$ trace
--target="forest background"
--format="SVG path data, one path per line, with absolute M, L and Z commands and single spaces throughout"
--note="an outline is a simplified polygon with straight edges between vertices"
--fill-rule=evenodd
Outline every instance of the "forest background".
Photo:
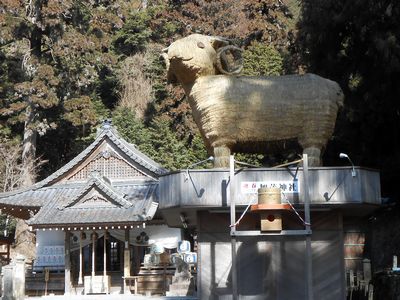
M 113 0 L 0 0 L 0 183 L 3 191 L 8 191 L 44 178 L 65 164 L 86 147 L 95 137 L 97 129 L 104 119 L 111 119 L 121 135 L 159 163 L 171 170 L 183 168 L 208 156 L 192 118 L 189 106 L 180 87 L 167 85 L 164 67 L 159 57 L 161 50 L 175 40 L 192 33 L 224 36 L 244 49 L 244 75 L 278 75 L 311 72 L 339 82 L 345 94 L 345 104 L 339 113 L 335 131 L 325 150 L 323 161 L 326 166 L 342 165 L 348 163 L 338 158 L 340 152 L 348 153 L 355 164 L 381 170 L 382 196 L 392 206 L 372 219 L 377 224 L 389 214 L 397 221 L 399 191 L 397 174 L 400 166 L 400 2 L 393 0 L 264 0 L 211 1 L 203 0 L 149 0 L 135 1 Z M 239 159 L 258 165 L 271 166 L 298 158 L 301 149 L 280 149 L 273 153 L 268 149 L 263 153 L 250 155 L 237 153 Z

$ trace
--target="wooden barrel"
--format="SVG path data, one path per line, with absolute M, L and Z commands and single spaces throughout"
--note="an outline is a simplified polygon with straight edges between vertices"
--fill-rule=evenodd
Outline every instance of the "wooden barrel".
M 280 211 L 269 210 L 261 212 L 261 231 L 282 231 L 282 217 Z M 258 188 L 258 204 L 281 204 L 281 190 L 278 188 Z
M 281 204 L 281 192 L 280 188 L 259 188 L 258 191 L 258 204 Z

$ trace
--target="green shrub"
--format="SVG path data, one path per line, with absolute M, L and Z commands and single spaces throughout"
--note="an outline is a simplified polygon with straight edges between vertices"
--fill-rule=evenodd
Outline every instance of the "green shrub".
M 262 43 L 257 42 L 253 42 L 243 53 L 244 64 L 243 75 L 254 76 L 260 76 L 281 75 L 283 72 L 283 59 L 279 52 L 272 46 L 268 46 Z

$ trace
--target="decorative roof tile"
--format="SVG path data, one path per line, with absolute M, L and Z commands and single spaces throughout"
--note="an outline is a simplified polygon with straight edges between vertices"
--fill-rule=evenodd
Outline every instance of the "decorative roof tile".
M 30 187 L 7 193 L 0 194 L 0 204 L 13 207 L 40 208 L 39 212 L 27 222 L 31 225 L 36 227 L 59 226 L 74 224 L 101 224 L 141 222 L 152 219 L 158 207 L 158 177 L 168 171 L 121 138 L 110 124 L 106 124 L 93 143 L 63 167 L 43 180 Z M 89 156 L 102 146 L 104 141 L 114 145 L 127 162 L 146 176 L 130 177 L 122 179 L 115 178 L 111 181 L 98 173 L 93 172 L 87 177 L 79 177 L 87 181 L 75 180 L 65 180 L 72 174 L 71 170 L 82 170 L 84 162 L 93 161 L 93 157 Z
M 125 194 L 125 201 L 130 204 L 125 206 L 101 206 L 97 205 L 96 207 L 77 205 L 71 205 L 71 199 L 77 199 L 87 185 L 82 185 L 78 187 L 72 184 L 70 188 L 57 189 L 52 194 L 53 200 L 46 203 L 33 218 L 28 221 L 30 225 L 38 227 L 43 226 L 59 226 L 71 224 L 98 224 L 119 223 L 140 222 L 152 219 L 158 206 L 158 182 L 136 183 L 131 182 L 129 183 L 116 184 L 112 186 L 114 193 L 110 196 Z M 116 201 L 111 196 L 109 201 Z
M 108 179 L 102 178 L 98 172 L 92 172 L 89 179 L 84 187 L 73 197 L 71 197 L 70 201 L 61 206 L 60 209 L 66 208 L 67 207 L 71 207 L 78 203 L 83 197 L 86 194 L 92 189 L 96 188 L 103 192 L 108 198 L 115 202 L 120 206 L 127 208 L 133 205 L 133 203 L 128 201 L 125 199 L 126 195 L 121 193 L 114 189 Z
M 9 205 L 23 205 L 18 199 L 18 194 L 23 194 L 22 198 L 28 200 L 29 196 L 27 192 L 44 188 L 53 184 L 66 173 L 71 170 L 82 162 L 107 138 L 121 150 L 126 155 L 144 169 L 145 172 L 156 178 L 161 175 L 165 174 L 169 171 L 162 167 L 153 160 L 138 150 L 131 144 L 124 140 L 111 125 L 107 124 L 102 129 L 94 141 L 83 151 L 73 159 L 61 168 L 43 180 L 29 187 L 28 187 L 13 191 L 4 193 L 0 193 L 0 204 L 3 203 Z M 41 206 L 42 204 L 40 200 L 39 201 L 33 200 L 31 206 Z

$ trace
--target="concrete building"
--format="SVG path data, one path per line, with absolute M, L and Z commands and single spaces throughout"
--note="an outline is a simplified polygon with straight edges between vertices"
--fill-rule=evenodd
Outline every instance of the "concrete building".
M 363 220 L 381 204 L 380 189 L 380 177 L 378 171 L 356 167 L 326 167 L 310 168 L 307 173 L 305 168 L 295 166 L 277 169 L 243 168 L 237 165 L 234 172 L 224 169 L 202 170 L 188 170 L 163 175 L 160 179 L 160 209 L 169 226 L 178 226 L 184 220 L 186 226 L 195 228 L 198 235 L 198 295 L 199 299 L 301 299 L 330 299 L 334 300 L 346 298 L 346 272 L 363 273 L 363 237 L 364 233 Z M 236 230 L 232 230 L 233 226 L 250 203 L 257 204 L 257 188 L 261 186 L 273 186 L 282 188 L 282 203 L 292 203 L 293 209 L 282 212 L 283 230 L 274 232 L 260 231 L 260 214 L 248 211 L 237 225 Z M 307 196 L 309 198 L 310 224 L 305 224 L 307 212 L 304 203 Z M 237 213 L 231 218 L 231 200 L 233 196 Z M 351 240 L 354 234 L 357 238 L 355 243 L 344 242 Z M 305 186 L 305 176 L 308 176 L 308 192 Z M 306 249 L 308 240 L 311 249 Z
M 175 252 L 183 231 L 193 234 L 193 244 L 197 250 L 197 290 L 187 289 L 188 293 L 194 293 L 200 299 L 333 299 L 346 299 L 346 271 L 363 273 L 363 219 L 381 204 L 379 171 L 357 167 L 325 167 L 309 168 L 304 160 L 304 168 L 297 164 L 276 168 L 243 168 L 231 158 L 231 169 L 187 170 L 169 172 L 122 139 L 110 124 L 106 124 L 92 144 L 69 163 L 47 178 L 28 188 L 0 195 L 0 204 L 3 212 L 27 219 L 37 237 L 36 258 L 32 268 L 37 274 L 36 287 L 42 294 L 45 288 L 46 271 L 51 273 L 48 289 L 53 284 L 67 294 L 81 293 L 138 292 L 151 294 L 151 284 L 138 291 L 145 250 L 148 246 L 158 244 Z M 281 203 L 291 207 L 281 212 L 282 230 L 269 231 L 261 230 L 260 213 L 249 208 L 257 203 L 257 191 L 259 187 L 277 187 L 281 189 Z M 167 294 L 175 269 L 173 265 L 169 265 L 169 274 L 162 268 L 163 286 L 160 293 Z M 368 273 L 364 279 L 368 282 Z

